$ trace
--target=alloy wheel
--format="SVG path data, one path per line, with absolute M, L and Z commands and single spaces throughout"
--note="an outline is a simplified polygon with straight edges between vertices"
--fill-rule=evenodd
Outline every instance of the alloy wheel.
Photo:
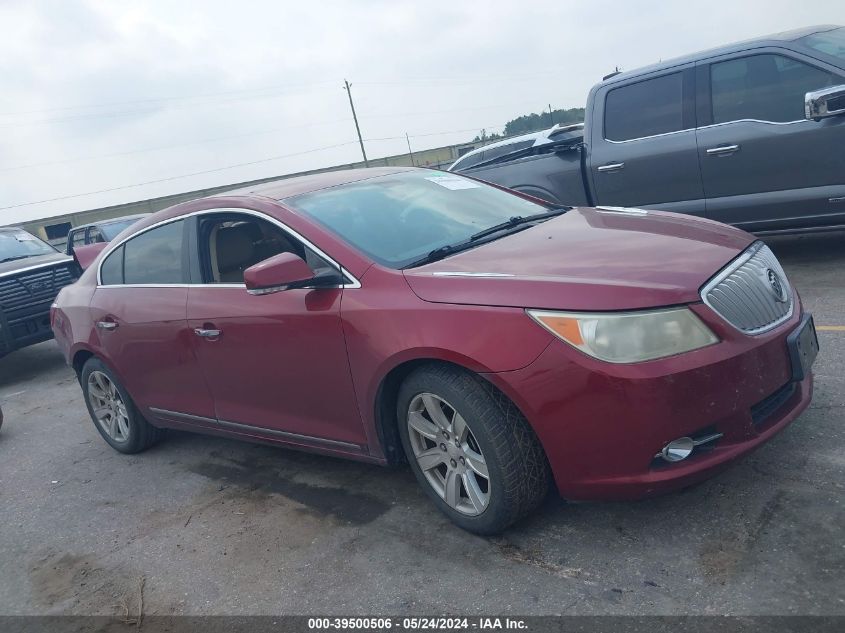
M 92 371 L 88 377 L 87 383 L 88 389 L 88 397 L 95 420 L 104 432 L 115 442 L 126 442 L 129 438 L 129 419 L 126 405 L 114 383 L 105 373 L 98 371 Z
M 454 407 L 442 398 L 432 393 L 422 393 L 415 396 L 410 403 L 407 418 L 410 443 L 417 463 L 431 486 L 450 507 L 465 515 L 476 516 L 484 512 L 489 503 L 491 484 L 486 461 L 475 437 L 466 421 Z

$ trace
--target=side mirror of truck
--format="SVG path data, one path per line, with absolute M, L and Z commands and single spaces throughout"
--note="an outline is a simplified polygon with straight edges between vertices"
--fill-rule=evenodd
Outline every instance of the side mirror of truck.
M 805 98 L 805 119 L 818 121 L 823 118 L 845 114 L 845 85 L 838 85 L 806 93 Z

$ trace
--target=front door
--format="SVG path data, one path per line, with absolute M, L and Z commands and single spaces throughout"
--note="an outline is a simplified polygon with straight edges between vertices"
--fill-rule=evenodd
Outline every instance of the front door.
M 707 217 L 753 231 L 844 223 L 845 213 L 845 117 L 835 117 L 814 121 L 804 119 L 805 92 L 845 83 L 845 79 L 834 72 L 782 52 L 761 52 L 753 54 L 734 55 L 714 62 L 702 62 L 698 67 L 699 100 L 704 102 L 699 108 L 698 150 L 706 198 Z
M 243 270 L 279 252 L 295 252 L 316 269 L 326 263 L 273 221 L 241 211 L 223 210 L 200 215 L 196 225 L 199 266 L 205 283 L 192 286 L 188 292 L 187 317 L 195 349 L 214 400 L 219 425 L 236 432 L 274 435 L 288 442 L 357 451 L 367 443 L 352 383 L 340 313 L 342 289 L 296 289 L 264 295 L 250 295 L 243 285 Z

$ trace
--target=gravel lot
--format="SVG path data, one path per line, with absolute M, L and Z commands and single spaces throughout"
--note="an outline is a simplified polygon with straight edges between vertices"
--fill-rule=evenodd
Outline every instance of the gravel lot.
M 52 341 L 0 359 L 0 402 L 7 418 L 0 435 L 0 614 L 119 614 L 134 608 L 144 578 L 144 614 L 398 614 L 402 613 L 527 614 L 845 614 L 845 328 L 818 331 L 822 350 L 816 365 L 816 394 L 810 410 L 771 442 L 719 477 L 680 493 L 637 503 L 569 504 L 551 498 L 540 512 L 498 538 L 482 539 L 455 528 L 425 499 L 408 469 L 388 469 L 212 437 L 178 433 L 144 454 L 129 457 L 116 453 L 101 440 L 87 414 L 76 380 Z M 820 326 L 845 326 L 845 233 L 769 240 Z

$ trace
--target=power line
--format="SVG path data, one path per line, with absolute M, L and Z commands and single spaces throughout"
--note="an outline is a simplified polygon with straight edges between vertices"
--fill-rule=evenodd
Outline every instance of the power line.
M 243 101 L 266 99 L 274 99 L 301 95 L 307 93 L 288 93 L 244 96 L 222 100 L 182 104 L 177 105 L 151 106 L 113 112 L 103 112 L 79 114 L 62 117 L 58 117 L 25 121 L 11 121 L 0 123 L 0 128 L 18 127 L 68 121 L 109 118 L 154 112 L 163 112 L 203 106 L 214 106 Z
M 343 143 L 321 147 L 299 152 L 275 156 L 248 162 L 241 163 L 185 174 L 142 182 L 103 189 L 95 191 L 72 194 L 46 199 L 21 203 L 0 207 L 0 210 L 4 210 L 69 199 L 110 192 L 176 180 L 195 176 L 218 172 L 240 167 L 249 166 L 316 152 L 356 144 L 357 140 Z
M 301 83 L 295 84 L 283 84 L 263 87 L 204 93 L 171 97 L 162 97 L 113 102 L 109 102 L 57 107 L 15 112 L 1 112 L 0 116 L 13 116 L 82 109 L 129 105 L 143 103 L 165 102 L 198 99 L 251 92 L 275 91 L 282 88 L 315 86 L 319 85 L 334 84 L 334 79 L 325 81 Z
M 288 154 L 274 156 L 247 162 L 234 164 L 211 169 L 152 180 L 93 191 L 72 194 L 0 207 L 0 210 L 5 210 L 65 200 L 128 189 L 137 187 L 166 182 L 202 175 L 224 171 L 231 169 L 265 163 L 281 159 L 352 145 L 362 141 L 351 141 Z M 407 135 L 411 138 L 437 136 L 478 130 L 478 127 L 466 129 L 413 135 Z M 406 139 L 406 135 L 396 137 L 386 137 L 375 139 L 366 139 L 370 141 L 377 141 Z M 491 128 L 498 127 L 504 124 L 485 126 Z
M 78 157 L 12 166 L 0 167 L 0 172 L 68 163 L 144 153 L 218 142 L 284 131 L 291 131 L 291 128 L 271 128 L 248 133 L 202 140 L 191 142 L 148 148 L 137 149 L 98 155 Z M 329 121 L 309 123 L 301 125 L 297 129 L 349 121 L 353 119 L 336 119 Z

